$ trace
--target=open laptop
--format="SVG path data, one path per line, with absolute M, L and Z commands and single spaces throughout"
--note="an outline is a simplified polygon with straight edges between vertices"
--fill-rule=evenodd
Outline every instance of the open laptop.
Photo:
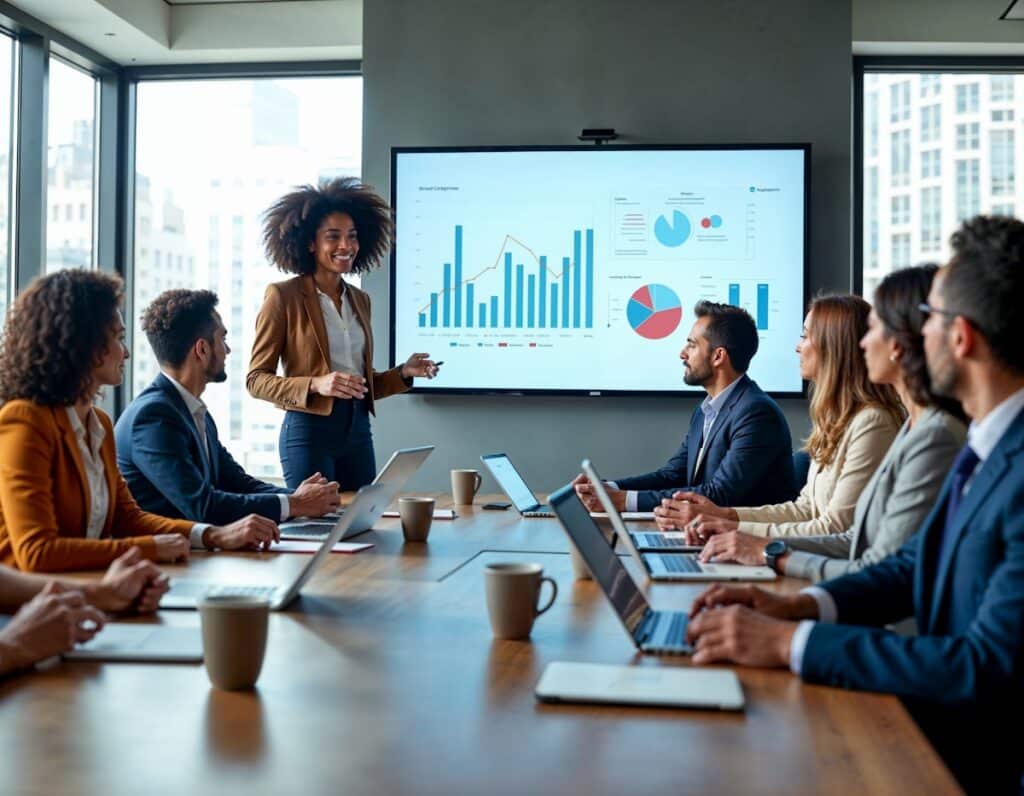
M 581 465 L 592 482 L 595 493 L 608 514 L 617 538 L 621 538 L 626 549 L 637 561 L 652 580 L 661 581 L 695 581 L 744 580 L 763 581 L 774 580 L 777 576 L 774 570 L 767 566 L 752 566 L 735 564 L 703 563 L 696 554 L 683 552 L 641 553 L 607 493 L 591 462 L 585 459 Z
M 724 669 L 704 669 L 695 667 L 616 665 L 554 661 L 548 664 L 535 688 L 535 695 L 539 701 L 552 703 L 569 702 L 711 709 L 716 710 L 742 710 L 744 706 L 743 692 L 735 672 Z
M 608 599 L 636 648 L 643 652 L 659 653 L 691 654 L 692 649 L 686 640 L 688 613 L 653 610 L 629 573 L 604 537 L 599 527 L 577 495 L 571 483 L 550 495 L 549 502 L 560 522 L 586 563 L 594 578 Z
M 604 483 L 589 460 L 584 460 L 582 464 L 585 473 L 594 486 L 595 493 L 618 535 L 628 534 L 636 547 L 643 552 L 666 550 L 673 552 L 700 552 L 702 545 L 690 545 L 685 542 L 685 532 L 634 532 L 625 530 L 622 516 L 614 506 L 605 488 Z
M 505 453 L 483 454 L 480 459 L 487 467 L 498 483 L 500 487 L 523 517 L 534 518 L 552 518 L 556 515 L 546 506 L 538 501 L 535 494 L 519 473 Z
M 160 608 L 169 609 L 195 609 L 204 596 L 233 596 L 237 595 L 261 597 L 268 600 L 271 610 L 281 610 L 293 601 L 318 567 L 330 556 L 333 545 L 350 535 L 349 530 L 354 525 L 370 527 L 389 503 L 391 490 L 384 485 L 367 485 L 360 489 L 355 499 L 335 525 L 317 552 L 313 554 L 291 583 L 283 586 L 255 585 L 226 585 L 194 579 L 175 579 L 161 601 Z
M 384 506 L 388 505 L 436 447 L 430 445 L 396 450 L 379 472 L 372 483 L 386 488 L 389 493 Z M 279 527 L 283 537 L 316 541 L 325 539 L 340 516 L 344 513 L 344 510 L 317 518 L 281 523 Z M 342 540 L 368 531 L 380 516 L 375 516 L 368 523 L 362 522 L 353 523 Z

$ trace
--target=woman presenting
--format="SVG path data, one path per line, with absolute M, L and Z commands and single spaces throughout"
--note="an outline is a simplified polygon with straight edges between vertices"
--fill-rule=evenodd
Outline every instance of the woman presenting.
M 301 188 L 280 198 L 265 214 L 264 243 L 269 260 L 294 278 L 268 286 L 258 320 L 246 387 L 252 396 L 272 402 L 286 411 L 279 439 L 279 451 L 286 484 L 293 489 L 315 472 L 338 482 L 342 490 L 354 490 L 373 481 L 376 469 L 369 417 L 374 411 L 374 400 L 408 390 L 414 377 L 434 378 L 438 367 L 425 353 L 415 353 L 401 366 L 380 373 L 373 370 L 373 345 L 368 294 L 343 280 L 344 275 L 363 273 L 379 265 L 390 244 L 393 231 L 390 209 L 382 198 L 354 178 L 342 178 Z M 276 375 L 279 362 L 285 375 Z

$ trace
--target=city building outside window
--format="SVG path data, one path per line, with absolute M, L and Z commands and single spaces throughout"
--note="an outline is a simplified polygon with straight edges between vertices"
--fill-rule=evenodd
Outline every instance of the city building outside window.
M 10 231 L 13 220 L 9 203 L 13 142 L 11 134 L 13 111 L 12 81 L 14 58 L 14 42 L 12 38 L 0 32 L 0 323 L 5 316 L 10 296 L 12 280 L 11 236 Z

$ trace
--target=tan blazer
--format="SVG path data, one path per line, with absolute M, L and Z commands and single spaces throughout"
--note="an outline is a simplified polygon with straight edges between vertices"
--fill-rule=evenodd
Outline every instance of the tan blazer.
M 331 372 L 326 326 L 312 276 L 298 276 L 286 281 L 269 285 L 256 324 L 256 332 L 246 386 L 252 397 L 269 401 L 281 408 L 328 416 L 333 408 L 334 398 L 312 393 L 309 386 L 313 377 L 325 375 Z M 374 412 L 374 401 L 407 390 L 412 385 L 401 377 L 399 367 L 379 373 L 373 370 L 373 346 L 370 319 L 370 298 L 365 292 L 348 284 L 346 289 L 365 336 L 364 373 L 368 386 L 369 410 Z M 278 362 L 283 366 L 284 376 L 277 376 Z
M 900 424 L 890 415 L 879 408 L 865 407 L 854 416 L 843 435 L 832 461 L 827 467 L 821 467 L 812 459 L 806 484 L 795 501 L 780 504 L 735 509 L 740 519 L 738 531 L 763 537 L 817 536 L 840 533 L 852 525 L 858 498 L 884 458 L 899 430 Z
M 27 400 L 12 400 L 0 409 L 0 562 L 28 571 L 55 571 L 101 569 L 132 547 L 138 547 L 146 558 L 156 559 L 155 534 L 179 534 L 188 538 L 193 522 L 170 519 L 141 511 L 117 468 L 113 429 L 109 417 L 97 408 L 96 412 L 105 431 L 101 452 L 110 499 L 101 539 L 86 538 L 90 506 L 90 487 L 75 434 L 64 407 L 46 407 Z

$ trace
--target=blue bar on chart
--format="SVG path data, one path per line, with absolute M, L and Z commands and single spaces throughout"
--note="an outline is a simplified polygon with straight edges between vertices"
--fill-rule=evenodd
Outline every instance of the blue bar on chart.
M 768 324 L 769 285 L 765 283 L 759 283 L 757 286 L 757 326 L 758 330 L 768 330 Z
M 511 328 L 512 276 L 512 256 L 510 252 L 506 252 L 504 256 L 504 324 L 505 328 Z
M 498 300 L 497 296 L 492 296 L 490 300 L 490 328 L 496 328 L 498 324 Z
M 454 280 L 455 301 L 454 318 L 454 327 L 459 328 L 462 324 L 462 265 L 461 258 L 462 236 L 462 229 L 461 225 L 455 225 L 455 257 Z
M 740 285 L 736 283 L 729 284 L 728 303 L 733 306 L 740 306 Z
M 530 274 L 527 279 L 527 328 L 535 328 L 535 302 L 536 279 L 535 275 Z
M 423 329 L 426 325 L 426 318 L 425 314 L 421 312 L 418 316 L 418 326 Z
M 570 294 L 569 289 L 570 261 L 570 257 L 563 257 L 562 266 L 562 277 L 561 281 L 562 287 L 561 324 L 561 328 L 568 328 L 569 314 L 569 298 Z
M 558 285 L 553 283 L 550 287 L 550 292 L 551 298 L 550 303 L 551 311 L 550 324 L 551 328 L 557 328 L 558 324 Z
M 451 324 L 451 264 L 445 262 L 443 272 L 443 291 L 442 295 L 443 313 L 443 324 L 447 329 Z
M 466 284 L 466 327 L 473 327 L 474 286 L 472 283 Z
M 524 266 L 521 264 L 516 264 L 516 303 L 515 328 L 522 328 L 524 319 Z
M 478 327 L 482 328 L 486 326 L 486 302 L 479 302 Z
M 433 329 L 437 326 L 438 318 L 437 293 L 431 293 L 430 306 L 430 325 Z
M 539 257 L 538 290 L 538 325 L 541 329 L 546 327 L 546 298 L 547 292 L 546 288 L 547 264 L 547 258 L 543 255 Z
M 573 261 L 573 328 L 580 328 L 581 257 L 581 234 L 579 230 L 574 230 Z
M 586 328 L 593 328 L 593 284 L 594 280 L 593 269 L 593 229 L 587 229 L 585 233 L 586 247 L 585 251 L 586 261 L 585 292 L 585 324 Z

